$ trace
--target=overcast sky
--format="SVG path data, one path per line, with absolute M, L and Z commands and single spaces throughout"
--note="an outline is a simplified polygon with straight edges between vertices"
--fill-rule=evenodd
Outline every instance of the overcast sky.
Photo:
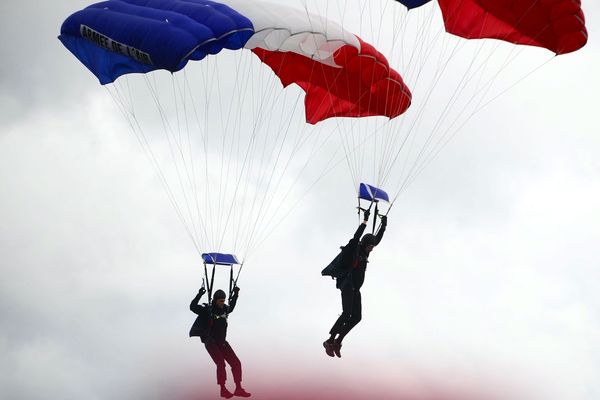
M 404 193 L 392 212 L 384 241 L 372 255 L 363 292 L 363 322 L 346 338 L 342 359 L 329 359 L 320 346 L 342 306 L 333 282 L 318 274 L 356 229 L 354 188 L 344 162 L 313 186 L 314 175 L 298 180 L 302 200 L 258 249 L 240 277 L 240 304 L 230 318 L 229 339 L 244 364 L 245 386 L 259 398 L 291 398 L 304 390 L 336 395 L 343 389 L 365 399 L 370 390 L 383 399 L 420 399 L 595 400 L 600 398 L 600 296 L 596 287 L 600 281 L 600 127 L 597 108 L 600 85 L 600 4 L 584 2 L 590 41 L 581 51 L 553 59 L 474 116 Z M 186 337 L 194 316 L 187 307 L 202 281 L 200 260 L 142 148 L 131 134 L 111 97 L 56 38 L 64 18 L 89 3 L 61 0 L 33 5 L 10 0 L 1 2 L 0 141 L 0 391 L 6 399 L 211 399 L 217 394 L 213 364 L 199 340 Z M 501 81 L 506 88 L 524 76 L 517 73 Z M 549 55 L 538 51 L 532 65 L 542 65 Z M 349 10 L 343 20 L 350 30 L 356 10 Z M 353 31 L 369 36 L 367 28 L 356 26 Z M 394 47 L 383 38 L 378 48 Z M 340 15 L 328 10 L 331 19 Z

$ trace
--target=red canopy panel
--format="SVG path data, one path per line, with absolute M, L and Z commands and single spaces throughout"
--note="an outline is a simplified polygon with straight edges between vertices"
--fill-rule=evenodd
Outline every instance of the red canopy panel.
M 444 18 L 446 30 L 450 33 L 469 39 L 484 38 L 495 38 L 518 44 L 530 45 L 544 47 L 558 54 L 562 54 L 576 51 L 586 44 L 588 36 L 580 0 L 438 0 Z
M 334 55 L 335 62 L 339 67 L 333 67 L 294 53 L 270 51 L 257 48 L 251 50 L 275 72 L 285 87 L 296 82 L 305 92 L 305 109 L 307 122 L 313 124 L 332 117 L 355 117 L 378 116 L 397 117 L 406 111 L 411 103 L 411 93 L 399 74 L 389 67 L 387 59 L 372 46 L 359 39 L 361 46 L 360 51 L 354 47 L 347 45 L 340 48 Z

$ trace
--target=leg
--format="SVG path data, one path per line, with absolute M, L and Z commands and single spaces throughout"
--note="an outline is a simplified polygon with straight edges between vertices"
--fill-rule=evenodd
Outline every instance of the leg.
M 226 343 L 222 347 L 222 351 L 224 358 L 231 367 L 232 372 L 234 381 L 237 386 L 241 382 L 242 378 L 242 369 L 241 362 L 228 342 L 224 342 Z
M 217 368 L 217 383 L 220 385 L 224 385 L 226 380 L 225 358 L 220 346 L 213 342 L 206 341 L 205 345 L 206 349 L 211 357 L 215 363 Z
M 341 289 L 342 305 L 342 313 L 333 326 L 330 331 L 330 338 L 323 343 L 327 355 L 331 357 L 338 356 L 336 357 L 341 357 L 340 348 L 341 350 L 341 342 L 353 325 L 354 327 L 353 319 L 353 315 L 355 311 L 355 293 L 354 289 L 350 287 Z M 336 335 L 338 336 L 336 340 Z
M 341 290 L 342 308 L 342 313 L 332 327 L 330 331 L 332 338 L 337 334 L 339 334 L 345 330 L 345 325 L 351 320 L 354 307 L 354 290 L 351 288 L 345 288 Z
M 236 386 L 234 393 L 235 396 L 242 397 L 249 397 L 252 395 L 246 391 L 241 385 L 242 375 L 242 369 L 241 362 L 227 341 L 223 346 L 223 352 L 225 359 L 231 367 L 233 376 Z
M 361 294 L 359 290 L 355 290 L 357 291 L 352 291 L 351 296 L 352 295 L 350 316 L 345 322 L 339 331 L 339 335 L 336 342 L 341 343 L 344 338 L 350 331 L 350 330 L 360 322 L 362 318 L 362 313 Z

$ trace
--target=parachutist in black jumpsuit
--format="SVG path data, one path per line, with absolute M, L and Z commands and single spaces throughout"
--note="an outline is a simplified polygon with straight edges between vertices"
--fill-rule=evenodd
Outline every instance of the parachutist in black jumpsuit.
M 325 341 L 324 345 L 326 352 L 329 356 L 336 356 L 341 357 L 340 351 L 342 342 L 344 338 L 350 331 L 355 326 L 359 323 L 362 317 L 362 312 L 361 295 L 360 290 L 364 282 L 366 269 L 370 252 L 381 241 L 387 225 L 387 220 L 386 216 L 382 216 L 382 223 L 376 235 L 366 234 L 359 240 L 367 225 L 369 214 L 368 210 L 365 212 L 364 221 L 360 224 L 353 237 L 343 249 L 341 255 L 341 267 L 346 271 L 343 277 L 337 279 L 336 287 L 341 290 L 342 308 L 342 313 L 334 324 L 330 331 L 330 338 Z
M 246 392 L 241 386 L 242 376 L 242 368 L 241 363 L 234 351 L 226 339 L 227 329 L 227 317 L 234 310 L 238 297 L 239 291 L 239 287 L 234 287 L 234 293 L 228 305 L 225 304 L 225 292 L 218 290 L 214 294 L 212 303 L 200 305 L 198 303 L 205 291 L 203 287 L 190 303 L 190 310 L 198 315 L 189 333 L 190 337 L 195 336 L 199 336 L 204 344 L 209 354 L 217 366 L 217 382 L 221 387 L 221 397 L 229 398 L 234 395 L 242 397 L 249 397 L 250 393 Z M 233 394 L 226 389 L 225 384 L 226 378 L 225 361 L 231 366 L 231 368 L 236 388 Z

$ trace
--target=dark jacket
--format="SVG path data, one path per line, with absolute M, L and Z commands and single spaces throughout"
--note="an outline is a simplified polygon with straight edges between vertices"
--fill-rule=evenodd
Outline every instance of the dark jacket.
M 368 261 L 369 254 L 365 252 L 360 244 L 360 240 L 367 225 L 361 222 L 355 233 L 346 246 L 342 249 L 341 256 L 341 267 L 348 272 L 344 277 L 337 280 L 336 287 L 342 289 L 351 287 L 355 290 L 359 290 L 362 286 L 364 282 L 366 269 Z M 376 244 L 380 243 L 386 228 L 386 224 L 382 223 L 376 235 Z
M 199 292 L 190 303 L 190 310 L 198 315 L 191 328 L 189 334 L 190 337 L 195 336 L 199 336 L 203 342 L 210 341 L 221 344 L 226 341 L 227 329 L 227 317 L 234 309 L 239 295 L 235 291 L 230 300 L 229 305 L 224 305 L 224 307 L 220 308 L 213 304 L 197 304 L 202 296 Z

